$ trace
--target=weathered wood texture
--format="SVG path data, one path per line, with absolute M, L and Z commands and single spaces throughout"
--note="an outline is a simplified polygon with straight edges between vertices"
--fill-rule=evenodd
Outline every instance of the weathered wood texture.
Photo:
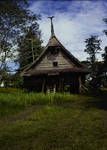
M 59 51 L 58 55 L 55 57 L 56 58 L 52 60 L 48 59 L 48 52 L 47 55 L 45 55 L 42 59 L 37 65 L 38 66 L 36 66 L 32 69 L 36 71 L 37 69 L 37 71 L 40 70 L 53 70 L 57 68 L 59 69 L 70 68 L 75 67 L 75 63 L 74 65 L 69 59 L 69 58 L 66 57 L 64 53 L 63 55 L 63 52 Z M 53 62 L 58 62 L 58 66 L 56 67 L 53 66 Z
M 51 37 L 43 53 L 38 58 L 29 68 L 25 69 L 25 71 L 23 75 L 24 77 L 24 83 L 26 88 L 32 91 L 33 90 L 37 92 L 61 92 L 80 93 L 81 91 L 81 84 L 83 83 L 85 75 L 87 72 L 81 63 L 71 54 L 67 51 L 57 39 L 54 35 L 53 37 Z

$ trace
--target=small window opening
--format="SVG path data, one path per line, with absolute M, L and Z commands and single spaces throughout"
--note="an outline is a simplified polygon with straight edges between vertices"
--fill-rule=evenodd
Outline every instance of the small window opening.
M 50 50 L 51 54 L 54 55 L 58 55 L 59 51 L 59 47 L 51 49 Z
M 53 66 L 56 67 L 58 66 L 58 62 L 53 62 Z

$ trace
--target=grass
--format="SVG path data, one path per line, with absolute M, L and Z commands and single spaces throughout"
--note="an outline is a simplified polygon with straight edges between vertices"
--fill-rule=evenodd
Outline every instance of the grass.
M 59 94 L 61 93 L 54 94 L 50 94 L 46 95 L 41 93 L 40 94 L 30 93 L 29 94 L 22 92 L 16 92 L 10 93 L 12 92 L 3 93 L 1 91 L 0 98 L 0 150 L 107 150 L 107 101 L 105 96 L 106 92 L 102 93 L 99 95 L 90 96 L 84 95 L 79 95 Z
M 91 99 L 91 97 L 86 97 L 78 95 L 62 94 L 58 93 L 54 94 L 46 94 L 48 95 L 41 93 L 37 94 L 33 93 L 17 92 L 13 93 L 15 92 L 9 93 L 11 92 L 3 93 L 5 92 L 1 93 L 0 94 L 0 115 L 1 117 L 7 115 L 8 115 L 14 112 L 14 113 L 21 110 L 34 105 L 64 105 L 62 104 L 66 105 L 68 104 L 80 102 L 80 99 L 85 99 L 83 98 Z

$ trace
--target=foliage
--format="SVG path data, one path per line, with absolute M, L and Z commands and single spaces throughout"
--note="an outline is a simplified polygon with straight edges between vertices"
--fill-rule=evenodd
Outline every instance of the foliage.
M 107 23 L 107 18 L 104 18 L 103 20 L 105 23 L 106 25 Z M 105 35 L 107 35 L 107 30 L 104 30 Z
M 4 94 L 2 93 L 9 94 L 15 94 L 16 92 L 16 94 L 20 93 L 24 93 L 24 90 L 17 88 L 0 88 L 0 94 Z
M 1 66 L 0 68 L 3 68 L 3 65 L 6 65 L 6 60 L 11 57 L 12 53 L 11 50 L 13 42 L 15 42 L 15 40 L 19 32 L 20 27 L 18 26 L 20 26 L 25 22 L 24 20 L 26 13 L 24 9 L 23 9 L 21 5 L 20 6 L 18 1 L 11 0 L 13 1 L 7 0 L 3 1 L 1 0 L 0 3 L 0 66 Z
M 91 35 L 91 37 L 85 40 L 86 45 L 86 49 L 84 51 L 88 53 L 89 57 L 90 58 L 87 58 L 89 63 L 90 63 L 89 67 L 91 71 L 90 76 L 89 85 L 93 88 L 97 88 L 101 86 L 101 77 L 100 79 L 101 75 L 101 70 L 99 69 L 101 65 L 99 65 L 101 64 L 97 62 L 96 54 L 97 54 L 101 51 L 101 47 L 100 46 L 101 40 L 97 38 L 99 37 L 97 36 L 95 36 Z
M 39 32 L 39 27 L 37 26 L 31 25 L 26 32 L 20 39 L 18 45 L 19 49 L 18 47 L 19 56 L 18 60 L 20 65 L 20 68 L 22 68 L 28 65 L 34 61 L 40 54 L 41 53 L 43 48 L 42 48 L 41 44 L 42 42 L 40 38 L 41 38 L 40 31 Z
M 1 72 L 2 75 L 0 81 L 0 85 L 2 82 L 5 88 L 11 87 L 18 88 L 23 88 L 23 79 L 20 75 L 19 73 L 12 74 L 5 70 L 2 70 L 2 74 Z
M 5 69 L 1 69 L 0 74 L 1 72 L 1 76 L 2 75 L 0 80 L 0 84 L 3 83 L 4 85 L 4 87 L 8 87 L 10 83 L 11 79 L 11 77 L 10 73 L 9 73 L 7 68 L 3 68 Z
M 101 51 L 101 47 L 100 46 L 101 40 L 98 39 L 98 36 L 95 36 L 91 35 L 91 37 L 85 40 L 86 45 L 86 49 L 84 51 L 88 53 L 89 54 L 89 58 L 87 58 L 90 62 L 92 70 L 93 69 L 95 69 L 94 66 L 95 63 L 97 59 L 96 58 L 96 54 L 100 52 Z
M 23 77 L 21 77 L 19 73 L 14 73 L 16 74 L 11 74 L 10 79 L 10 87 L 17 88 L 23 88 Z M 8 87 L 9 87 L 9 86 L 8 85 Z
M 103 86 L 107 86 L 107 47 L 105 47 L 104 52 L 102 55 L 103 60 L 104 62 L 102 67 L 103 73 Z
M 104 61 L 104 65 L 107 66 L 107 45 L 104 50 L 104 53 L 102 55 Z
M 38 27 L 38 25 L 37 20 L 41 18 L 40 17 L 39 15 L 35 15 L 30 11 L 28 9 L 28 5 L 25 0 L 19 1 L 21 0 L 1 0 L 0 3 L 0 69 L 1 69 L 5 70 L 3 69 L 7 68 L 9 61 L 14 62 L 17 56 L 17 42 L 21 35 L 22 36 L 24 34 L 31 24 L 36 27 Z M 1 72 L 2 77 L 3 79 L 3 72 Z
M 104 59 L 103 72 L 103 79 L 104 77 L 103 81 L 103 85 L 107 87 L 107 45 L 104 50 L 104 53 L 102 55 L 103 61 Z M 104 18 L 103 20 L 107 26 L 107 18 Z M 107 29 L 105 30 L 104 31 L 104 32 L 107 37 Z
M 104 54 L 102 54 L 103 60 L 104 60 L 104 64 L 107 65 L 107 45 L 104 50 Z M 104 20 L 105 24 L 107 24 L 107 18 L 102 19 Z M 104 32 L 107 36 L 107 30 L 104 30 Z

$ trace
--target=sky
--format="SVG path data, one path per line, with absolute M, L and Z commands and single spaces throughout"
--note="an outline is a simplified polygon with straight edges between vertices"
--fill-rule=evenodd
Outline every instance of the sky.
M 107 47 L 107 38 L 104 33 L 103 30 L 107 29 L 107 26 L 102 19 L 107 17 L 107 0 L 57 0 L 31 0 L 30 3 L 30 7 L 29 7 L 32 12 L 36 14 L 41 14 L 41 20 L 38 21 L 42 35 L 43 45 L 45 46 L 47 43 L 50 37 L 50 20 L 47 18 L 50 16 L 55 16 L 54 21 L 53 19 L 54 25 L 55 35 L 65 47 L 67 49 L 76 57 L 81 61 L 86 59 L 88 55 L 84 52 L 85 46 L 85 39 L 89 38 L 92 35 L 98 35 L 100 40 L 102 40 L 101 45 L 101 46 L 103 50 L 106 45 Z M 101 54 L 99 54 L 97 59 L 101 60 Z

